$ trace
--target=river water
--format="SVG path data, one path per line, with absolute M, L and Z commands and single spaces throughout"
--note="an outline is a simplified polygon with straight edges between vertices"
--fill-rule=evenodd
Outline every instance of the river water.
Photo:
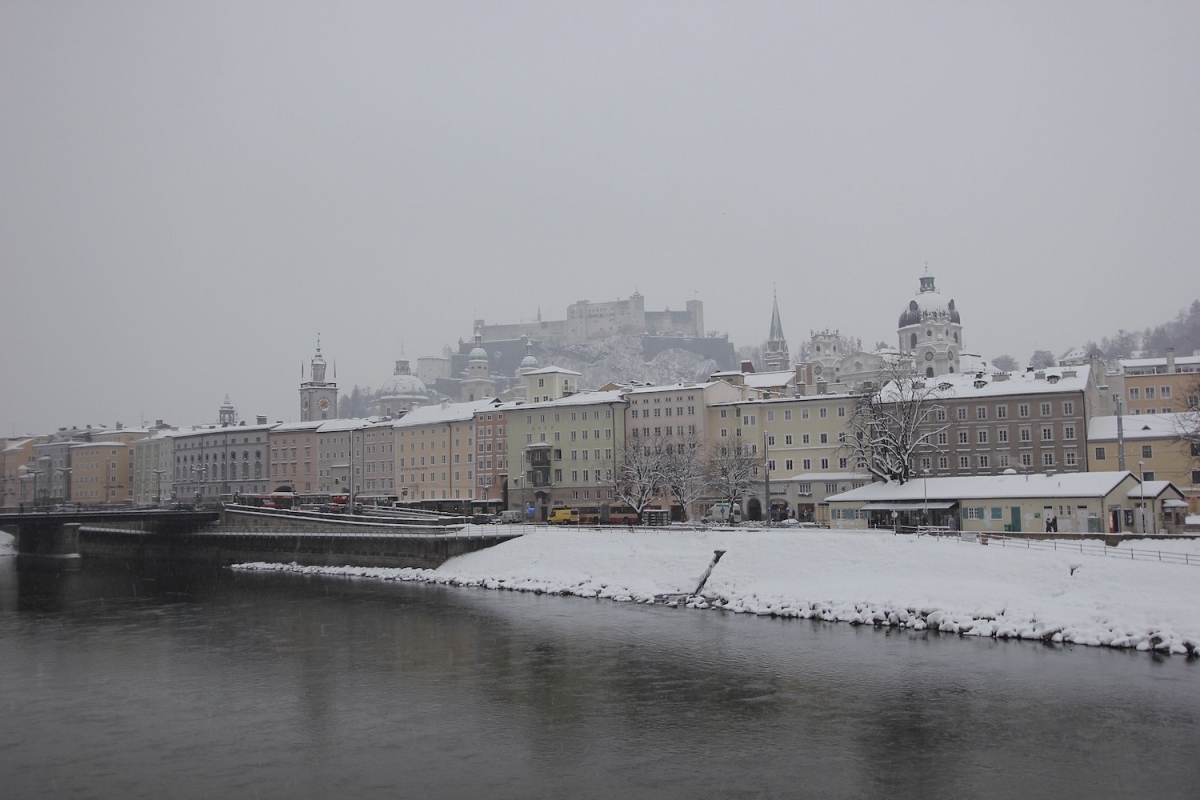
M 991 640 L 483 590 L 206 569 L 172 573 L 93 567 L 64 577 L 16 571 L 12 558 L 0 558 L 0 797 L 67 797 L 744 798 L 770 797 L 873 798 L 1200 797 L 1200 663 L 1142 653 Z

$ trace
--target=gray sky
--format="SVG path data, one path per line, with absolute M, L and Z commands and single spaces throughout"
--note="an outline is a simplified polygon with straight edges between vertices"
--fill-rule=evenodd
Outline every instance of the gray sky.
M 23 433 L 65 425 L 162 418 L 179 425 L 211 420 L 227 392 L 242 415 L 295 420 L 300 363 L 311 356 L 318 327 L 342 385 L 381 383 L 402 347 L 412 359 L 471 335 L 471 322 L 561 317 L 575 299 L 610 300 L 641 290 L 652 310 L 703 299 L 707 325 L 743 345 L 766 339 L 774 283 L 793 351 L 811 328 L 836 327 L 865 341 L 894 340 L 896 321 L 927 261 L 943 292 L 958 301 L 968 350 L 1026 358 L 1036 346 L 1058 351 L 1117 330 L 1160 324 L 1200 295 L 1193 258 L 1200 249 L 1200 3 L 511 3 L 21 2 L 0 3 L 0 353 L 0 431 Z

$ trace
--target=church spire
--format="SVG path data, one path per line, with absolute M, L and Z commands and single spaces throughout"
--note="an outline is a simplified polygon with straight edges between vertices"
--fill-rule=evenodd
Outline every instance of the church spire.
M 791 362 L 787 344 L 783 331 L 778 307 L 777 292 L 773 299 L 773 308 L 769 336 L 763 351 L 764 366 L 766 370 L 772 371 L 791 369 Z

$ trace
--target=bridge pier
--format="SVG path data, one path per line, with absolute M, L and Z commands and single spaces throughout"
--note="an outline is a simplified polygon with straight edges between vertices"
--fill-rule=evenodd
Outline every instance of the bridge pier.
M 18 535 L 17 569 L 66 570 L 77 570 L 81 568 L 82 560 L 79 545 L 79 523 L 67 523 L 32 526 L 22 525 Z

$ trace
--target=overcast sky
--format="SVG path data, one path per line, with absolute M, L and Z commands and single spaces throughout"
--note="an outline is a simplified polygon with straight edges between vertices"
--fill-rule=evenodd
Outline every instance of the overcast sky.
M 987 357 L 1069 347 L 1117 330 L 1159 324 L 1200 296 L 1200 3 L 675 3 L 55 2 L 0 2 L 0 430 L 6 435 L 88 423 L 212 422 L 226 393 L 244 418 L 297 419 L 300 364 L 312 356 L 318 328 L 341 385 L 380 384 L 401 352 L 414 359 L 471 336 L 471 320 L 559 319 L 573 300 L 616 300 L 640 289 L 650 310 L 704 300 L 707 328 L 727 332 L 737 345 L 761 344 L 768 332 L 773 285 L 792 352 L 812 328 L 834 327 L 870 343 L 895 340 L 896 321 L 926 266 L 962 312 L 965 345 Z

